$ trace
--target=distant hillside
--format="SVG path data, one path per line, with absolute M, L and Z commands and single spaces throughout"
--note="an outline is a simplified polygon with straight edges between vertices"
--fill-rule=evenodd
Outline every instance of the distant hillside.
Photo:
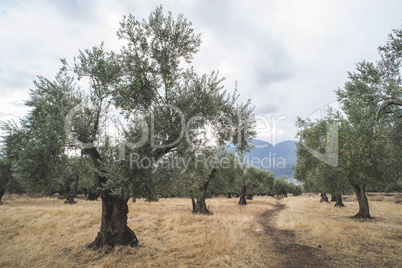
M 274 146 L 268 142 L 262 141 L 263 140 L 254 139 L 253 142 L 255 148 L 251 149 L 250 153 L 245 157 L 245 161 L 248 166 L 254 166 L 254 167 L 272 171 L 276 177 L 285 176 L 289 178 L 293 178 L 293 171 L 291 170 L 291 166 L 296 165 L 296 141 L 286 141 L 279 143 Z M 229 147 L 229 150 L 233 151 L 235 149 L 233 147 Z

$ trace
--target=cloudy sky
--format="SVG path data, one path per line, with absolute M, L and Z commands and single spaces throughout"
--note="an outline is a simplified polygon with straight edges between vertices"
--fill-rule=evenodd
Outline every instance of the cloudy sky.
M 192 63 L 198 73 L 207 73 L 217 69 L 226 79 L 224 83 L 227 90 L 232 90 L 236 85 L 243 99 L 251 98 L 258 121 L 258 138 L 273 143 L 295 139 L 295 121 L 297 116 L 307 117 L 337 100 L 334 91 L 345 83 L 348 71 L 353 71 L 356 63 L 364 60 L 371 61 L 378 60 L 377 47 L 384 44 L 390 31 L 402 27 L 402 0 L 392 0 L 325 1 L 321 0 L 301 1 L 292 0 L 240 1 L 228 0 L 202 1 L 180 0 L 160 1 L 128 0 L 118 1 L 96 0 L 62 0 L 36 1 L 0 0 L 0 120 L 19 119 L 27 112 L 24 103 L 37 75 L 53 79 L 60 66 L 60 58 L 66 58 L 70 63 L 80 49 L 90 48 L 104 41 L 106 49 L 119 50 L 119 42 L 115 34 L 122 16 L 131 13 L 138 19 L 146 18 L 160 3 L 166 12 L 171 10 L 176 17 L 180 12 L 191 21 L 196 31 L 202 33 L 202 47 Z

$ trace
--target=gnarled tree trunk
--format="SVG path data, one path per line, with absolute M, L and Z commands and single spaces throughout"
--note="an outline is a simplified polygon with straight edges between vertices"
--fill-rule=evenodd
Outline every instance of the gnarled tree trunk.
M 369 213 L 369 206 L 367 198 L 365 192 L 365 187 L 363 186 L 359 186 L 355 184 L 352 184 L 352 188 L 353 187 L 358 201 L 359 207 L 359 213 L 354 216 L 354 217 L 359 218 L 369 218 L 371 217 Z
M 321 195 L 321 199 L 320 202 L 329 202 L 329 200 L 325 192 L 321 192 L 320 197 Z
M 136 246 L 138 245 L 138 241 L 134 233 L 127 225 L 127 216 L 129 211 L 127 203 L 129 198 L 125 198 L 117 196 L 113 196 L 108 192 L 99 190 L 101 195 L 102 205 L 101 226 L 97 236 L 95 239 L 88 247 L 94 249 L 98 249 L 107 245 L 110 246 L 121 245 Z M 95 147 L 85 149 L 87 153 L 91 156 L 96 168 L 99 169 L 100 167 L 101 158 L 99 153 Z M 94 184 L 97 189 L 103 185 L 107 180 L 108 178 L 101 176 L 96 172 L 94 174 Z
M 334 195 L 335 197 L 336 202 L 334 206 L 344 207 L 344 205 L 342 199 L 342 195 L 340 194 L 336 195 Z
M 206 202 L 205 201 L 209 183 L 213 179 L 214 175 L 215 177 L 216 169 L 213 169 L 208 179 L 204 184 L 199 190 L 199 196 L 194 207 L 194 200 L 192 197 L 193 209 L 193 213 L 209 214 L 213 214 L 207 209 L 206 204 Z
M 238 204 L 241 205 L 247 205 L 246 197 L 247 193 L 247 189 L 246 185 L 243 185 L 241 189 L 240 197 L 239 202 Z
M 331 194 L 331 200 L 329 201 L 333 202 L 336 202 L 337 201 L 336 194 Z
M 122 245 L 129 246 L 133 247 L 138 245 L 138 241 L 136 237 L 134 232 L 127 226 L 128 204 L 127 206 L 128 198 L 124 199 L 120 197 L 112 196 L 106 194 L 101 196 L 102 200 L 102 205 L 101 226 L 97 236 L 93 242 L 88 245 L 88 248 L 97 249 L 103 248 L 105 246 L 111 246 Z
M 110 246 L 121 245 L 136 246 L 138 245 L 138 241 L 134 233 L 127 225 L 127 215 L 129 211 L 127 206 L 128 198 L 125 199 L 118 197 L 106 194 L 102 196 L 102 206 L 101 227 L 96 238 L 88 247 L 93 249 L 97 249 L 101 248 L 106 245 Z
M 194 213 L 209 214 L 211 214 L 211 212 L 207 209 L 205 200 L 205 196 L 202 195 L 198 197 L 193 210 Z

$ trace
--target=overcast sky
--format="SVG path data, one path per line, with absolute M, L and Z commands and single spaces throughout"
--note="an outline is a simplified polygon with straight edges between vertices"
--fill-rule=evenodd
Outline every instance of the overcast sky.
M 121 1 L 93 0 L 62 0 L 37 1 L 0 0 L 0 120 L 19 119 L 27 112 L 24 103 L 37 75 L 53 79 L 60 66 L 60 58 L 66 58 L 70 63 L 80 49 L 90 48 L 104 41 L 106 49 L 120 50 L 116 33 L 122 16 L 131 13 L 138 19 L 146 18 L 159 4 L 163 5 L 165 12 L 172 11 L 175 18 L 180 12 L 192 22 L 196 32 L 202 33 L 202 45 L 193 62 L 196 71 L 203 74 L 217 69 L 226 79 L 224 83 L 228 90 L 232 90 L 237 82 L 237 87 L 243 99 L 251 98 L 258 121 L 258 138 L 273 143 L 295 139 L 295 121 L 297 116 L 307 117 L 323 107 L 336 101 L 334 90 L 344 85 L 348 71 L 353 71 L 357 62 L 378 60 L 377 47 L 384 44 L 391 29 L 400 29 L 402 24 L 402 1 L 373 0 L 345 1 L 341 0 L 333 1 L 232 1 L 201 1 L 179 0 L 163 1 L 125 0 Z

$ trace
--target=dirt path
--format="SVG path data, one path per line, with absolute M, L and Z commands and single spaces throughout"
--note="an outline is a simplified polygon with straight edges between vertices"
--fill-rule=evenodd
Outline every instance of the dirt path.
M 306 267 L 337 267 L 332 265 L 331 266 L 332 258 L 325 255 L 325 252 L 320 248 L 313 245 L 311 246 L 300 244 L 297 243 L 294 231 L 290 230 L 282 230 L 275 227 L 275 223 L 273 221 L 273 217 L 281 210 L 285 209 L 285 205 L 280 203 L 280 199 L 276 199 L 278 203 L 274 204 L 274 208 L 265 212 L 261 215 L 260 222 L 263 226 L 264 233 L 261 237 L 266 245 L 274 248 L 275 253 L 281 256 L 282 262 L 281 267 L 293 267 L 297 268 Z M 269 265 L 269 259 L 267 263 Z

